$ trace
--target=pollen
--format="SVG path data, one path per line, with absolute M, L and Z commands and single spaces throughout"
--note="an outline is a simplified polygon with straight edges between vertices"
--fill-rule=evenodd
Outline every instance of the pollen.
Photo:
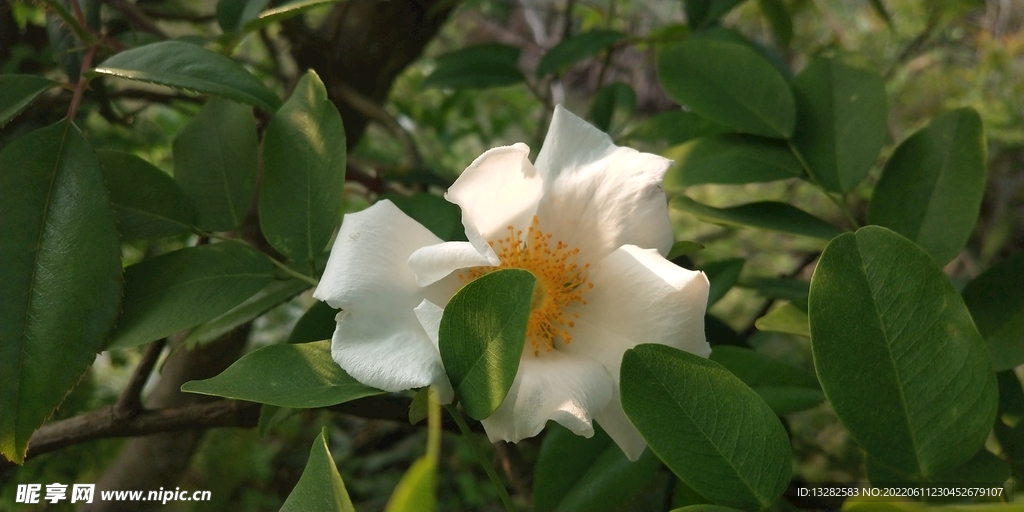
M 571 331 L 579 314 L 566 312 L 566 308 L 573 304 L 587 305 L 582 293 L 594 286 L 586 278 L 589 263 L 580 266 L 577 261 L 578 248 L 572 248 L 560 240 L 553 240 L 553 235 L 544 233 L 539 227 L 536 215 L 526 233 L 511 226 L 507 227 L 508 237 L 489 242 L 502 263 L 496 267 L 475 267 L 459 277 L 469 281 L 495 270 L 507 268 L 517 268 L 527 270 L 535 275 L 536 279 L 527 331 L 527 340 L 531 343 L 535 356 L 539 356 L 542 349 L 546 352 L 553 351 L 556 339 L 567 344 L 573 340 Z

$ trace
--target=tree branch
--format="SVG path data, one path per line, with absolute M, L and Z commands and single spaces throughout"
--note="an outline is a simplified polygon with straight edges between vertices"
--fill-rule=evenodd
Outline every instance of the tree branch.
M 128 420 L 142 411 L 141 393 L 148 379 L 166 344 L 166 338 L 150 343 L 125 387 L 113 407 L 114 416 L 119 420 Z

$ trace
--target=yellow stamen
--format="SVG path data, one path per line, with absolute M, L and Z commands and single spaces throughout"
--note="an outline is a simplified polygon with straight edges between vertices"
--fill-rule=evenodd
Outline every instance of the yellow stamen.
M 498 267 L 475 267 L 459 277 L 469 281 L 495 270 L 506 268 L 520 268 L 532 272 L 537 279 L 531 303 L 531 312 L 528 323 L 527 338 L 533 346 L 535 356 L 539 356 L 541 346 L 549 353 L 553 349 L 556 338 L 567 344 L 571 342 L 572 336 L 569 330 L 575 326 L 573 319 L 578 318 L 578 314 L 569 314 L 564 311 L 567 306 L 574 303 L 586 304 L 581 292 L 593 287 L 585 275 L 590 265 L 578 266 L 576 260 L 580 249 L 571 247 L 561 241 L 556 241 L 552 247 L 552 235 L 543 233 L 538 226 L 538 219 L 535 215 L 524 239 L 522 230 L 517 230 L 512 226 L 508 226 L 508 236 L 501 240 L 489 242 L 501 261 Z

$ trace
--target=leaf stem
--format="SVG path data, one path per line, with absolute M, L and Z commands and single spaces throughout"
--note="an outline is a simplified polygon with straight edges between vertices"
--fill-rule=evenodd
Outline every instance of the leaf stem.
M 289 276 L 305 282 L 315 287 L 320 283 L 315 278 L 297 271 L 272 257 L 268 256 L 268 260 L 279 269 Z M 194 233 L 201 236 L 228 242 L 240 243 L 250 245 L 245 241 L 237 238 L 225 236 L 210 232 L 205 231 L 198 228 L 193 228 Z
M 819 188 L 826 197 L 837 206 L 844 215 L 854 230 L 858 229 L 860 225 L 852 214 L 848 206 L 845 202 L 845 195 L 843 195 L 844 201 L 841 201 L 833 196 L 822 184 L 814 172 L 797 147 L 793 144 L 792 140 L 787 139 L 787 144 L 791 152 L 797 159 L 815 186 Z
M 508 493 L 504 485 L 500 480 L 492 464 L 488 461 L 478 445 L 472 437 L 473 433 L 460 412 L 457 407 L 457 401 L 445 406 L 445 408 L 453 418 L 467 442 L 497 491 L 502 502 L 508 512 L 515 512 L 515 508 Z

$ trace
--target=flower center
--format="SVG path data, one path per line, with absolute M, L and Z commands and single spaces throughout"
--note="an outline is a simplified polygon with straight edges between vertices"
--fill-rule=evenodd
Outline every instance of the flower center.
M 517 230 L 512 226 L 508 227 L 508 236 L 498 241 L 489 241 L 489 245 L 495 250 L 501 262 L 498 267 L 473 267 L 468 274 L 459 276 L 469 281 L 495 270 L 507 268 L 517 268 L 527 270 L 535 275 L 536 283 L 531 302 L 531 311 L 528 323 L 527 338 L 533 346 L 535 356 L 539 356 L 541 346 L 547 352 L 553 350 L 556 338 L 567 344 L 571 342 L 572 336 L 569 330 L 574 327 L 574 320 L 579 314 L 565 312 L 566 307 L 574 303 L 586 305 L 581 293 L 593 287 L 585 275 L 590 263 L 578 266 L 576 260 L 579 249 L 570 247 L 562 241 L 552 241 L 552 234 L 545 234 L 538 226 L 538 219 L 535 214 L 524 238 L 522 230 Z

